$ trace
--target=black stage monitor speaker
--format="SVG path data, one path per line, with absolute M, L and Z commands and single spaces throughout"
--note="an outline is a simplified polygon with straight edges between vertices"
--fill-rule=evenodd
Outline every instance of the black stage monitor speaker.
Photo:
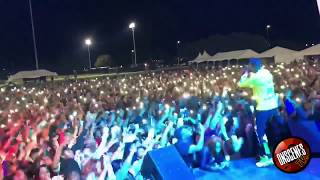
M 161 148 L 156 150 L 150 151 L 147 154 L 144 158 L 141 171 L 142 174 L 145 178 L 155 180 L 173 180 L 177 179 L 188 180 L 193 180 L 195 179 L 193 175 L 192 170 L 188 168 L 186 164 L 176 149 L 175 146 L 168 146 L 170 147 Z

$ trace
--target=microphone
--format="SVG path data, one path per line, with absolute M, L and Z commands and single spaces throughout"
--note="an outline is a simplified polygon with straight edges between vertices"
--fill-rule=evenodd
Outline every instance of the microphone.
M 249 67 L 245 67 L 243 70 L 242 76 L 246 75 L 247 77 L 249 75 L 250 71 L 248 68 Z

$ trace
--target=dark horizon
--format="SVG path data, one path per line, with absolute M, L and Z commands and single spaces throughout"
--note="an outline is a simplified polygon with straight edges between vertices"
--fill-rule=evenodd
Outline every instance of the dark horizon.
M 98 55 L 109 54 L 114 58 L 117 64 L 127 65 L 131 63 L 132 36 L 128 26 L 131 21 L 136 21 L 136 32 L 137 54 L 138 62 L 143 63 L 152 58 L 169 60 L 176 56 L 176 43 L 179 39 L 183 46 L 217 34 L 229 34 L 233 32 L 244 32 L 266 36 L 265 25 L 271 24 L 270 37 L 272 41 L 287 40 L 302 44 L 320 42 L 319 34 L 320 30 L 319 17 L 316 1 L 284 0 L 280 2 L 275 0 L 263 0 L 258 2 L 254 0 L 226 1 L 216 1 L 208 0 L 198 1 L 184 0 L 163 1 L 159 0 L 147 1 L 129 1 L 113 2 L 86 0 L 79 0 L 75 3 L 70 1 L 33 0 L 33 10 L 38 50 L 39 64 L 41 68 L 59 71 L 67 71 L 87 65 L 87 52 L 84 43 L 84 38 L 91 37 L 93 41 L 92 50 L 93 63 Z M 2 25 L 0 29 L 1 42 L 0 49 L 0 67 L 14 70 L 35 69 L 28 1 L 8 0 L 0 0 L 0 21 Z

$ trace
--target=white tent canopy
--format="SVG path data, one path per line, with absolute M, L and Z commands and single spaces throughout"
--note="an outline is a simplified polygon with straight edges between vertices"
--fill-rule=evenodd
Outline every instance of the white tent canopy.
M 197 62 L 199 63 L 207 61 L 211 59 L 211 57 L 205 50 L 200 58 L 201 59 Z
M 198 56 L 193 60 L 189 62 L 193 63 L 199 63 L 207 61 L 212 57 L 205 51 L 202 53 L 199 52 Z
M 317 44 L 317 45 L 310 47 L 300 51 L 299 54 L 301 56 L 311 56 L 320 55 L 320 44 Z
M 210 61 L 219 61 L 235 59 L 245 59 L 257 56 L 258 54 L 258 53 L 250 49 L 245 49 L 247 50 L 240 50 L 225 52 L 221 52 L 216 54 L 212 57 L 211 57 Z
M 295 60 L 300 58 L 299 54 L 297 54 L 298 52 L 293 50 L 277 46 L 273 48 L 265 51 L 255 57 L 262 58 L 274 58 L 275 63 L 289 63 Z
M 59 75 L 55 72 L 53 72 L 46 70 L 35 70 L 31 71 L 21 71 L 9 77 L 8 81 L 10 81 L 8 82 L 12 81 L 27 79 L 31 79 L 43 77 L 50 77 Z
M 190 63 L 194 63 L 199 61 L 201 59 L 202 53 L 201 55 L 200 51 L 198 55 L 194 60 L 190 61 Z

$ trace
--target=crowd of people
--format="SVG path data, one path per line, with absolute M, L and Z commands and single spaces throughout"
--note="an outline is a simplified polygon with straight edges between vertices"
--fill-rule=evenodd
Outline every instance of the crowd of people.
M 189 67 L 174 71 L 161 71 L 147 72 L 117 76 L 109 76 L 93 79 L 58 81 L 1 88 L 0 97 L 0 155 L 2 166 L 0 174 L 0 179 L 12 179 L 16 180 L 33 179 L 43 180 L 62 179 L 144 179 L 143 160 L 148 151 L 174 145 L 190 168 L 200 168 L 207 171 L 219 171 L 232 165 L 232 160 L 244 157 L 251 157 L 257 154 L 255 127 L 255 98 L 250 90 L 239 88 L 238 83 L 245 67 L 241 65 L 232 65 L 224 67 L 201 67 L 197 68 Z M 268 132 L 270 146 L 280 138 L 290 134 L 287 123 L 291 121 L 320 121 L 320 63 L 316 61 L 300 61 L 289 64 L 269 64 L 264 67 L 273 74 L 276 90 L 279 96 L 280 111 L 281 115 L 285 120 L 285 124 L 272 124 Z

